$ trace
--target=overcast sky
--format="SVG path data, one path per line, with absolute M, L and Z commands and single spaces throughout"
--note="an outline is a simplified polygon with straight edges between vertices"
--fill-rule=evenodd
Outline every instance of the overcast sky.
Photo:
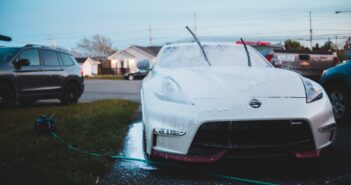
M 79 40 L 86 36 L 90 36 L 94 34 L 102 34 L 112 39 L 114 48 L 122 49 L 130 44 L 149 45 L 149 24 L 152 29 L 153 44 L 161 44 L 168 41 L 183 39 L 190 36 L 183 26 L 188 25 L 194 28 L 194 13 L 197 17 L 197 32 L 199 36 L 226 37 L 242 37 L 252 39 L 280 40 L 289 37 L 302 40 L 308 36 L 309 22 L 309 11 L 312 11 L 312 21 L 314 34 L 317 39 L 321 37 L 336 38 L 330 34 L 338 34 L 341 38 L 351 32 L 351 13 L 334 14 L 336 10 L 351 10 L 351 0 L 246 0 L 242 1 L 226 0 L 123 0 L 0 0 L 0 34 L 10 35 L 16 41 L 9 43 L 1 42 L 0 45 L 22 45 L 26 42 L 48 45 L 54 39 L 59 46 L 70 48 L 74 47 Z

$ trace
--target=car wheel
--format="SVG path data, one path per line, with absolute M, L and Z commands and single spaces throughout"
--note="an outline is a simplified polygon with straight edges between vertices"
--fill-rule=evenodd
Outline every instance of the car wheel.
M 10 89 L 7 85 L 1 85 L 0 83 L 0 108 L 4 108 L 8 107 L 12 104 L 13 100 L 13 95 Z
M 23 105 L 24 106 L 28 106 L 32 105 L 37 101 L 34 99 L 21 99 L 20 101 L 19 99 L 19 104 Z
M 78 88 L 75 84 L 71 83 L 65 87 L 63 96 L 60 99 L 62 104 L 67 105 L 76 104 L 78 102 L 79 98 L 79 92 Z
M 128 80 L 134 80 L 134 76 L 133 75 L 129 75 L 128 78 Z
M 331 102 L 333 106 L 334 115 L 337 122 L 346 122 L 350 117 L 350 100 L 346 90 L 343 86 L 339 85 L 334 85 L 336 86 L 332 86 L 328 91 L 328 94 Z

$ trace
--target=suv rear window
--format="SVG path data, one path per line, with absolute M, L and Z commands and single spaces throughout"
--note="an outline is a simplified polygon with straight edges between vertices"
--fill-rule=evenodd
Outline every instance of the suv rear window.
M 60 64 L 60 63 L 57 53 L 54 51 L 46 50 L 42 50 L 42 54 L 44 61 L 44 65 L 49 66 L 59 66 Z
M 61 58 L 64 66 L 69 66 L 74 65 L 74 62 L 71 56 L 67 54 L 61 53 L 60 54 Z

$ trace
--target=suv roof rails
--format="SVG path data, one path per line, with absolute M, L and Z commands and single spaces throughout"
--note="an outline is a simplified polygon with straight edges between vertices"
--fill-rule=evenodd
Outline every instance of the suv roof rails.
M 68 50 L 63 48 L 57 47 L 54 48 L 54 47 L 47 46 L 35 44 L 27 44 L 23 47 L 37 47 L 42 48 L 51 49 L 63 52 L 70 53 Z
M 44 47 L 42 48 L 46 47 L 47 47 L 47 46 L 35 44 L 27 44 L 23 47 Z

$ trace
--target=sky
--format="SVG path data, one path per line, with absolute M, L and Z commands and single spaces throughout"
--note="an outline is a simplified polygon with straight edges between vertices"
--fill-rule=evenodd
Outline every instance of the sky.
M 247 40 L 264 40 L 280 42 L 288 38 L 296 39 L 306 44 L 309 34 L 309 11 L 312 11 L 312 25 L 315 42 L 321 42 L 328 38 L 335 42 L 335 34 L 340 45 L 345 38 L 351 34 L 351 13 L 334 14 L 336 10 L 351 11 L 351 0 L 246 0 L 242 1 L 234 0 L 0 0 L 0 34 L 7 35 L 13 37 L 13 42 L 0 42 L 0 45 L 10 46 L 31 43 L 45 45 L 56 44 L 67 49 L 74 48 L 81 39 L 96 34 L 101 34 L 111 39 L 115 49 L 123 49 L 132 44 L 145 46 L 149 45 L 149 30 L 151 26 L 151 45 L 156 45 L 191 38 L 185 27 L 187 25 L 194 29 L 194 16 L 196 13 L 196 32 L 198 36 L 220 39 L 235 40 L 241 37 Z

